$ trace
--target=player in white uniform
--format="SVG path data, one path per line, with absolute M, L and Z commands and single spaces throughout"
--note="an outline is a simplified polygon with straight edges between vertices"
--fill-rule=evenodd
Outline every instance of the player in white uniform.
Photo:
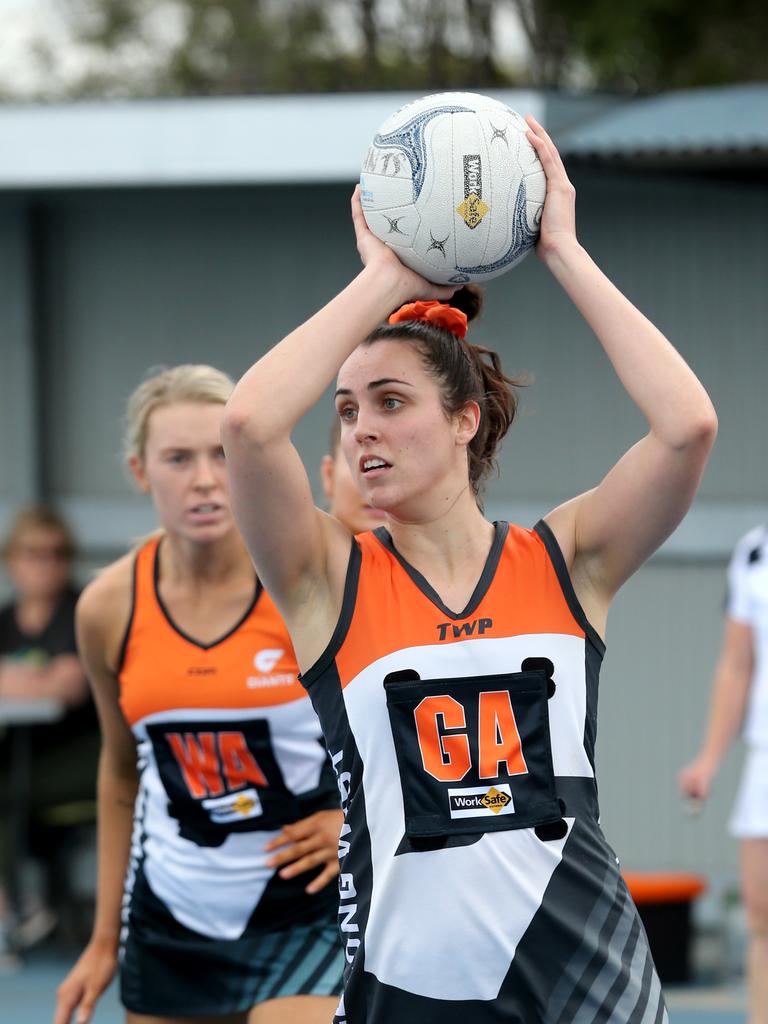
M 266 585 L 285 619 L 337 772 L 346 816 L 341 835 L 340 922 L 348 965 L 336 1024 L 661 1024 L 668 1018 L 644 934 L 598 824 L 591 748 L 596 720 L 596 676 L 612 596 L 674 529 L 693 498 L 716 432 L 716 416 L 704 389 L 666 339 L 607 280 L 576 240 L 574 192 L 556 149 L 541 125 L 530 119 L 528 137 L 541 158 L 548 182 L 538 253 L 597 336 L 649 429 L 597 486 L 549 513 L 535 532 L 486 521 L 478 493 L 514 414 L 514 391 L 495 354 L 464 340 L 469 312 L 450 288 L 433 285 L 403 266 L 393 251 L 369 232 L 356 194 L 352 211 L 364 269 L 344 290 L 245 373 L 228 404 L 223 425 L 235 513 Z M 388 513 L 388 528 L 353 538 L 337 520 L 315 509 L 308 477 L 290 437 L 299 421 L 335 380 L 342 447 L 366 501 Z
M 748 969 L 750 998 L 749 1024 L 768 1024 L 768 527 L 760 526 L 749 532 L 736 545 L 728 571 L 728 594 L 723 642 L 715 674 L 709 720 L 698 756 L 681 772 L 680 785 L 685 795 L 697 800 L 706 799 L 723 756 L 741 728 L 748 747 L 740 788 L 731 822 L 731 833 L 741 841 L 742 894 L 748 917 L 749 937 Z

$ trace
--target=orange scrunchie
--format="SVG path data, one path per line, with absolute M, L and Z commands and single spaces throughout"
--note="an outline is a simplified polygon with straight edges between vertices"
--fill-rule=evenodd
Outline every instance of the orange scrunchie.
M 467 332 L 468 318 L 463 311 L 436 300 L 418 301 L 406 304 L 388 317 L 388 323 L 393 324 L 410 320 L 425 321 L 448 331 L 460 339 L 464 339 Z

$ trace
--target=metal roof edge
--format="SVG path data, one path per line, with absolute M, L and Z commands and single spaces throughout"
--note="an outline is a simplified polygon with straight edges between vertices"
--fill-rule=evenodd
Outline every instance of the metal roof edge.
M 595 117 L 564 132 L 558 139 L 563 156 L 576 159 L 597 159 L 605 161 L 666 154 L 670 157 L 700 159 L 710 155 L 740 153 L 761 159 L 768 150 L 768 83 L 745 83 L 725 86 L 674 91 L 634 100 L 600 113 Z
M 416 94 L 400 92 L 215 98 L 87 101 L 68 104 L 0 104 L 0 190 L 54 188 L 338 182 L 356 181 L 368 143 L 379 125 L 399 107 L 416 98 Z M 523 109 L 546 121 L 546 104 L 542 92 L 526 89 L 485 91 L 508 104 Z

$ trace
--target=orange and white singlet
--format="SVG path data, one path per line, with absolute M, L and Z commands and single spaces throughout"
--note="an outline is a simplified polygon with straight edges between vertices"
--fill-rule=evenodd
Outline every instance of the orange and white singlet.
M 133 847 L 126 894 L 126 913 L 135 913 L 137 892 L 145 885 L 179 923 L 208 938 L 237 939 L 250 929 L 269 929 L 326 914 L 334 893 L 309 896 L 304 891 L 308 876 L 283 881 L 266 863 L 265 844 L 285 825 L 322 809 L 339 806 L 339 795 L 316 715 L 297 677 L 297 665 L 286 629 L 268 594 L 256 583 L 253 601 L 239 622 L 219 640 L 205 645 L 184 634 L 173 622 L 158 591 L 159 539 L 153 539 L 138 551 L 135 561 L 133 607 L 121 654 L 119 673 L 121 708 L 137 740 L 140 783 L 136 806 Z
M 447 608 L 425 578 L 400 556 L 385 529 L 358 536 L 353 542 L 341 617 L 327 651 L 303 678 L 323 726 L 346 810 L 340 843 L 340 929 L 347 960 L 344 993 L 335 1024 L 598 1024 L 660 1024 L 668 1018 L 645 934 L 599 824 L 594 765 L 598 674 L 605 647 L 580 608 L 556 539 L 543 521 L 532 531 L 500 522 L 482 575 L 466 608 L 458 614 Z

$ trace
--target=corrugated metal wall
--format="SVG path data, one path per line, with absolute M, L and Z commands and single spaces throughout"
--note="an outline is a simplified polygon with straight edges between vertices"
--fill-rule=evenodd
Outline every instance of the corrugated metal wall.
M 41 197 L 30 234 L 24 197 L 5 197 L 0 205 L 0 326 L 4 371 L 0 379 L 0 500 L 6 508 L 33 489 L 35 432 L 27 399 L 34 384 L 45 411 L 42 468 L 47 488 L 81 523 L 90 562 L 100 562 L 151 522 L 151 511 L 130 493 L 119 463 L 120 423 L 125 397 L 149 365 L 206 360 L 236 374 L 341 286 L 357 268 L 345 188 L 325 186 L 189 191 L 70 193 Z M 738 757 L 733 757 L 704 819 L 694 822 L 682 815 L 674 775 L 697 744 L 718 643 L 726 550 L 768 502 L 768 417 L 763 395 L 768 376 L 767 191 L 754 183 L 610 174 L 577 170 L 580 236 L 599 263 L 677 345 L 711 391 L 720 415 L 720 436 L 695 511 L 688 559 L 672 550 L 647 567 L 619 595 L 609 625 L 598 751 L 604 823 L 609 837 L 629 867 L 701 867 L 717 878 L 735 877 L 735 849 L 723 832 Z M 501 458 L 501 477 L 489 490 L 488 511 L 529 522 L 562 500 L 593 485 L 644 429 L 595 340 L 534 257 L 489 287 L 485 314 L 473 337 L 500 349 L 508 370 L 529 372 L 533 380 Z M 314 474 L 332 416 L 330 400 L 297 431 L 297 442 Z M 30 345 L 36 335 L 43 371 L 36 379 Z M 32 289 L 26 269 L 36 261 L 43 271 Z M 722 527 L 717 539 L 707 525 L 717 512 Z

